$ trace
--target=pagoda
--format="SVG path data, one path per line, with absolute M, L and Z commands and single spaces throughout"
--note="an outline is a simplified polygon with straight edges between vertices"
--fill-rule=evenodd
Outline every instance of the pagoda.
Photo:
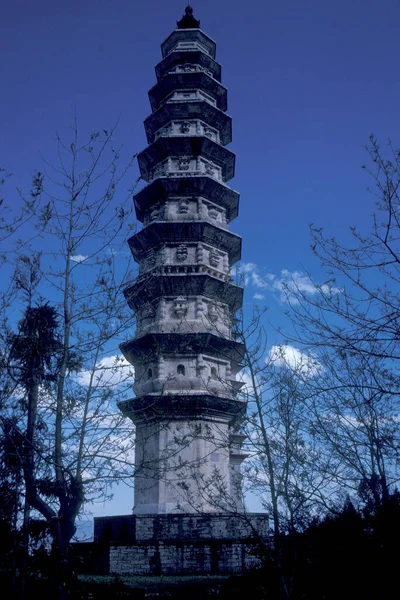
M 144 121 L 148 145 L 138 156 L 140 175 L 148 183 L 134 198 L 136 215 L 144 227 L 128 241 L 139 270 L 138 279 L 125 290 L 127 301 L 137 315 L 136 337 L 120 346 L 124 356 L 135 368 L 134 399 L 120 403 L 119 407 L 136 424 L 136 469 L 134 499 L 134 512 L 156 514 L 204 511 L 219 511 L 224 507 L 241 509 L 239 467 L 245 456 L 240 447 L 243 437 L 238 434 L 237 427 L 245 406 L 236 396 L 241 384 L 236 379 L 244 349 L 233 337 L 234 316 L 242 304 L 242 289 L 232 283 L 230 268 L 241 258 L 241 238 L 230 231 L 229 224 L 238 215 L 239 195 L 225 184 L 234 176 L 235 155 L 226 147 L 232 140 L 231 118 L 227 114 L 227 91 L 221 82 L 221 66 L 215 61 L 216 43 L 200 29 L 191 7 L 187 5 L 184 17 L 177 24 L 177 29 L 161 44 L 162 60 L 156 67 L 157 82 L 149 93 L 152 114 Z M 219 497 L 215 494 L 213 478 L 218 479 Z
M 246 549 L 257 547 L 259 536 L 267 533 L 268 521 L 266 514 L 245 515 L 242 500 L 240 466 L 247 455 L 241 447 L 245 437 L 239 433 L 246 406 L 238 395 L 242 384 L 236 378 L 242 363 L 244 348 L 235 338 L 235 315 L 242 305 L 242 289 L 233 283 L 230 268 L 241 258 L 241 238 L 230 230 L 230 223 L 238 214 L 239 194 L 226 185 L 234 177 L 235 155 L 226 147 L 232 140 L 231 118 L 227 114 L 227 91 L 221 82 L 221 67 L 215 59 L 217 45 L 200 27 L 189 4 L 176 28 L 162 44 L 162 61 L 155 67 L 157 82 L 149 93 L 152 114 L 144 122 L 148 145 L 138 156 L 140 172 L 147 185 L 134 196 L 135 214 L 144 227 L 128 241 L 138 268 L 138 277 L 124 290 L 127 302 L 137 316 L 134 338 L 121 345 L 122 352 L 135 369 L 134 398 L 119 403 L 120 410 L 135 422 L 136 437 L 133 515 L 95 518 L 95 542 L 107 547 L 109 573 L 211 573 L 240 572 L 259 563 L 257 557 Z

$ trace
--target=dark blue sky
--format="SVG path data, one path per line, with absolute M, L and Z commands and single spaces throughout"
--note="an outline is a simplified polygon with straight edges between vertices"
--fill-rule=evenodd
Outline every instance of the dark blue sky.
M 243 260 L 258 265 L 256 273 L 266 285 L 249 285 L 245 304 L 250 305 L 258 292 L 271 307 L 271 319 L 279 319 L 279 284 L 281 270 L 298 271 L 308 268 L 322 277 L 309 248 L 308 224 L 313 221 L 335 236 L 345 235 L 351 223 L 367 228 L 373 204 L 365 189 L 369 180 L 359 166 L 367 160 L 363 147 L 374 132 L 384 146 L 389 137 L 400 146 L 400 71 L 399 0 L 289 0 L 282 2 L 223 0 L 193 0 L 194 11 L 204 31 L 217 42 L 217 58 L 222 64 L 223 83 L 228 87 L 229 114 L 233 117 L 233 150 L 237 155 L 236 178 L 229 184 L 241 193 L 240 216 L 232 228 L 243 236 Z M 118 120 L 118 138 L 124 145 L 127 155 L 141 150 L 146 144 L 142 122 L 150 111 L 147 92 L 155 81 L 154 66 L 160 59 L 160 44 L 169 34 L 184 11 L 185 0 L 70 0 L 66 2 L 51 0 L 15 0 L 3 3 L 0 25 L 1 68 L 0 120 L 1 140 L 0 165 L 13 172 L 15 185 L 28 186 L 33 169 L 42 169 L 41 154 L 52 163 L 56 130 L 65 136 L 76 114 L 83 132 L 111 126 Z M 273 274 L 275 287 L 264 282 L 265 273 Z
M 388 138 L 399 141 L 400 72 L 398 67 L 400 6 L 398 0 L 338 0 L 331 2 L 316 0 L 288 0 L 284 4 L 255 0 L 250 3 L 229 0 L 199 0 L 192 3 L 204 31 L 218 42 L 218 58 L 223 67 L 223 81 L 229 92 L 229 112 L 234 120 L 234 140 L 231 147 L 237 154 L 236 178 L 230 184 L 242 193 L 241 218 L 234 226 L 244 237 L 244 258 L 275 270 L 296 268 L 307 259 L 307 223 L 314 221 L 337 230 L 350 223 L 355 223 L 371 210 L 365 191 L 366 180 L 359 166 L 366 159 L 362 148 L 373 131 L 384 144 Z M 64 134 L 76 111 L 82 130 L 107 127 L 119 120 L 118 135 L 128 151 L 136 152 L 145 146 L 142 122 L 149 112 L 147 91 L 155 81 L 154 66 L 160 58 L 160 43 L 171 31 L 184 10 L 185 0 L 119 0 L 95 0 L 60 2 L 48 0 L 16 0 L 3 6 L 1 24 L 1 118 L 2 146 L 0 162 L 21 180 L 41 165 L 40 153 L 51 161 L 56 130 Z
M 244 237 L 244 260 L 263 263 L 270 271 L 299 268 L 299 260 L 307 263 L 308 241 L 307 224 L 312 221 L 328 226 L 337 234 L 340 228 L 363 219 L 370 211 L 369 199 L 364 192 L 367 181 L 359 166 L 366 159 L 362 148 L 373 131 L 384 144 L 389 136 L 396 142 L 400 139 L 399 107 L 400 103 L 399 36 L 400 7 L 398 0 L 338 0 L 331 2 L 316 0 L 288 0 L 284 4 L 254 0 L 250 3 L 231 0 L 198 0 L 192 4 L 204 30 L 218 42 L 218 58 L 223 66 L 223 81 L 229 91 L 229 112 L 234 120 L 234 140 L 231 147 L 237 154 L 236 178 L 230 184 L 242 193 L 241 218 L 234 226 Z M 150 111 L 146 93 L 155 81 L 154 66 L 160 58 L 160 45 L 184 10 L 185 0 L 117 0 L 95 0 L 60 2 L 48 0 L 15 0 L 2 6 L 1 32 L 1 164 L 11 170 L 19 183 L 41 164 L 40 153 L 51 161 L 56 130 L 64 134 L 76 111 L 82 130 L 108 127 L 119 119 L 118 136 L 129 152 L 139 151 L 145 144 L 142 122 Z

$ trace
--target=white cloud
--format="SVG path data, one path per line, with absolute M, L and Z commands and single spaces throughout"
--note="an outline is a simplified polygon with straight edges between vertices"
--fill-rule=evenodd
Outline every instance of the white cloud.
M 110 386 L 117 385 L 128 382 L 133 384 L 134 370 L 133 366 L 121 355 L 114 355 L 103 358 L 99 363 L 97 363 L 94 370 L 93 385 Z M 76 377 L 76 382 L 83 386 L 89 386 L 93 370 L 83 370 Z
M 323 367 L 316 359 L 309 355 L 292 346 L 287 344 L 287 345 L 272 346 L 268 354 L 266 361 L 270 361 L 277 367 L 287 367 L 290 369 L 307 377 L 314 377 L 323 371 Z
M 243 383 L 244 384 L 242 388 L 241 389 L 241 393 L 247 396 L 248 395 L 252 394 L 254 389 L 251 378 L 247 370 L 243 370 L 238 373 L 237 380 Z
M 253 272 L 256 268 L 257 270 L 257 265 L 254 263 L 241 263 L 237 268 L 238 273 L 243 273 L 241 274 L 249 273 Z
M 79 254 L 78 255 L 70 256 L 71 261 L 78 263 L 80 263 L 84 261 L 89 257 L 84 255 Z
M 322 284 L 316 284 L 307 274 L 297 271 L 291 272 L 285 269 L 281 271 L 280 278 L 270 274 L 272 287 L 275 291 L 279 292 L 281 301 L 296 301 L 295 294 L 298 293 L 308 295 L 314 295 L 322 292 L 324 294 L 336 294 L 340 292 L 339 288 L 333 285 L 333 281 L 328 281 Z
M 241 263 L 233 268 L 232 274 L 235 279 L 238 280 L 238 283 L 244 285 L 248 285 L 250 281 L 250 276 L 253 271 L 257 269 L 257 266 L 253 263 Z
M 279 295 L 280 302 L 297 302 L 296 295 L 297 293 L 311 296 L 321 292 L 325 294 L 335 294 L 340 293 L 340 289 L 335 286 L 332 281 L 328 281 L 322 284 L 317 284 L 311 279 L 309 275 L 299 271 L 290 271 L 286 269 L 282 270 L 279 276 L 272 273 L 261 273 L 259 267 L 253 263 L 243 263 L 237 267 L 236 273 L 239 277 L 242 276 L 244 285 L 251 285 L 257 289 Z M 254 299 L 260 299 L 261 294 L 254 294 Z
M 253 297 L 253 298 L 257 300 L 261 300 L 265 299 L 265 295 L 264 294 L 256 293 L 255 293 Z

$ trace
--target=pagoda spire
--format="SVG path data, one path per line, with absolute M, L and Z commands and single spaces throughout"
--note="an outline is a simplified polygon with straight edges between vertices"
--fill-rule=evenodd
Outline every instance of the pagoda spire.
M 179 29 L 192 29 L 200 27 L 200 20 L 195 19 L 193 15 L 193 9 L 191 5 L 189 0 L 185 10 L 185 14 L 180 21 L 177 21 L 177 25 Z

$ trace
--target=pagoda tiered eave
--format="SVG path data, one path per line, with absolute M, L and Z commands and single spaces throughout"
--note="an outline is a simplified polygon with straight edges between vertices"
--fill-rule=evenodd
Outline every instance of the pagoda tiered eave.
M 161 163 L 169 158 L 186 159 L 186 163 L 177 166 L 181 171 L 181 176 L 186 176 L 185 170 L 191 172 L 191 165 L 190 161 L 200 157 L 221 169 L 221 177 L 224 182 L 229 180 L 234 177 L 235 165 L 235 154 L 223 146 L 204 136 L 176 136 L 172 137 L 160 137 L 152 144 L 139 153 L 138 160 L 141 176 L 145 181 L 149 181 L 153 176 L 153 169 Z
M 210 72 L 211 76 L 218 81 L 221 81 L 221 65 L 207 54 L 200 50 L 184 50 L 171 52 L 155 68 L 157 80 L 158 82 L 167 74 L 176 68 L 182 67 L 184 69 L 186 65 L 190 65 L 194 64 L 199 66 L 200 68 Z
M 205 100 L 199 100 L 184 105 L 181 103 L 167 103 L 147 118 L 144 123 L 148 143 L 150 144 L 161 135 L 166 135 L 165 127 L 175 119 L 182 123 L 195 119 L 198 122 L 203 122 L 209 127 L 213 128 L 218 131 L 220 143 L 224 146 L 228 144 L 232 141 L 232 128 L 231 117 Z
M 164 333 L 149 333 L 141 337 L 135 338 L 120 345 L 120 349 L 127 360 L 133 365 L 141 355 L 143 357 L 153 356 L 167 352 L 177 354 L 185 352 L 200 353 L 207 352 L 217 354 L 238 364 L 242 362 L 244 355 L 244 344 L 235 340 L 231 340 L 209 332 L 183 333 L 168 332 Z
M 218 81 L 203 71 L 185 73 L 169 73 L 149 91 L 149 97 L 151 105 L 153 111 L 157 110 L 160 106 L 170 95 L 175 93 L 177 98 L 179 98 L 179 94 L 188 90 L 201 90 L 210 96 L 210 102 L 215 102 L 217 107 L 222 111 L 226 111 L 228 107 L 227 100 L 227 89 Z M 182 101 L 187 101 L 191 97 L 186 97 L 182 94 Z
M 230 282 L 225 281 L 204 273 L 193 274 L 189 275 L 185 274 L 174 274 L 164 275 L 159 273 L 155 274 L 146 274 L 131 284 L 128 284 L 124 290 L 124 295 L 131 309 L 135 311 L 139 310 L 144 304 L 150 304 L 166 296 L 178 296 L 187 295 L 189 288 L 191 294 L 195 296 L 203 296 L 226 303 L 232 312 L 236 312 L 242 306 L 243 288 Z
M 229 255 L 229 264 L 231 265 L 240 260 L 242 240 L 240 236 L 232 232 L 205 221 L 170 221 L 169 222 L 157 221 L 151 223 L 129 239 L 128 242 L 132 253 L 135 260 L 139 260 L 147 253 L 149 248 L 155 248 L 165 243 L 175 243 L 180 244 L 184 240 L 189 240 L 192 242 L 200 242 L 218 247 Z
M 217 419 L 229 420 L 228 422 L 235 421 L 246 413 L 246 404 L 239 400 L 224 398 L 207 394 L 164 394 L 156 403 L 153 394 L 118 402 L 118 407 L 125 415 L 130 417 L 134 422 L 147 421 L 153 419 L 157 420 L 168 417 L 174 420 L 183 420 L 200 418 L 206 416 Z
M 175 29 L 166 39 L 161 45 L 162 56 L 165 58 L 167 55 L 174 51 L 198 49 L 204 52 L 215 59 L 216 53 L 216 42 L 201 30 L 202 29 Z
M 147 185 L 134 196 L 135 209 L 137 217 L 140 222 L 144 221 L 145 213 L 149 213 L 153 207 L 158 205 L 170 197 L 201 196 L 215 203 L 223 208 L 226 212 L 226 219 L 228 223 L 238 216 L 240 194 L 223 183 L 216 180 L 208 176 L 198 176 L 189 178 L 160 177 Z M 192 215 L 187 218 L 193 219 Z

